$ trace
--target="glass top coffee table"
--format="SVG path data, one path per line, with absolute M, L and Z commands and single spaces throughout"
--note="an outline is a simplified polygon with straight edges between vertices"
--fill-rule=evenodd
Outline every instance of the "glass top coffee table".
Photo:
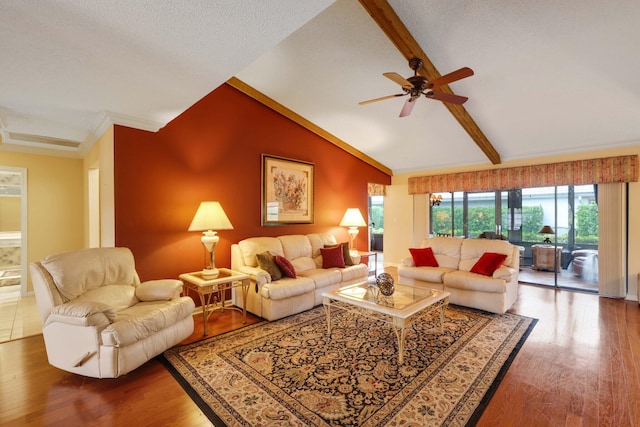
M 384 321 L 392 325 L 398 341 L 398 363 L 403 364 L 405 338 L 407 329 L 416 319 L 429 312 L 440 310 L 440 332 L 443 331 L 444 314 L 449 300 L 450 293 L 442 290 L 436 290 L 400 284 L 395 283 L 395 292 L 390 296 L 383 296 L 375 286 L 368 282 L 364 282 L 343 287 L 335 290 L 322 293 L 324 307 L 327 318 L 328 335 L 331 335 L 331 309 L 338 309 L 353 312 L 368 317 Z

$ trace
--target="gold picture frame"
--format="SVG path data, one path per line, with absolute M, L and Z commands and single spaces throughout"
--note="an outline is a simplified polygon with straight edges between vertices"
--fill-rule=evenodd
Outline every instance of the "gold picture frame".
M 295 160 L 263 154 L 262 159 L 262 225 L 312 224 L 314 220 L 314 164 L 309 162 Z

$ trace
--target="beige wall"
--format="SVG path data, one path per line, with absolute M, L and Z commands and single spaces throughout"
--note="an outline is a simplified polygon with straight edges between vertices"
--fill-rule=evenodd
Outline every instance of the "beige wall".
M 408 178 L 416 176 L 423 176 L 493 168 L 488 164 L 482 167 L 477 166 L 473 167 L 425 171 L 398 175 L 392 177 L 392 185 L 388 188 L 384 206 L 385 214 L 384 259 L 386 265 L 397 265 L 401 260 L 409 255 L 408 248 L 418 244 L 428 234 L 428 228 L 423 224 L 424 219 L 420 219 L 421 207 L 413 204 L 420 204 L 424 205 L 425 201 L 416 199 L 408 194 Z M 629 185 L 629 270 L 628 293 L 627 299 L 638 300 L 638 275 L 640 271 L 640 223 L 637 219 L 640 214 L 640 183 L 636 182 Z M 640 140 L 634 145 L 622 148 L 603 150 L 597 150 L 576 154 L 545 157 L 507 162 L 495 167 L 495 169 L 533 164 L 625 155 L 640 155 Z M 470 139 L 469 143 L 474 144 Z
M 84 241 L 85 247 L 89 247 L 89 181 L 88 183 L 89 170 L 94 169 L 99 169 L 99 195 L 100 205 L 99 209 L 100 235 L 100 246 L 105 247 L 111 247 L 115 245 L 114 200 L 114 156 L 113 152 L 114 142 L 114 127 L 112 124 L 98 140 L 83 160 L 84 214 Z
M 27 169 L 27 209 L 28 213 L 27 226 L 27 263 L 34 262 L 48 255 L 64 251 L 83 247 L 83 197 L 82 160 L 40 155 L 1 151 L 1 162 L 3 166 L 23 167 Z M 28 279 L 28 292 L 33 290 L 30 279 Z

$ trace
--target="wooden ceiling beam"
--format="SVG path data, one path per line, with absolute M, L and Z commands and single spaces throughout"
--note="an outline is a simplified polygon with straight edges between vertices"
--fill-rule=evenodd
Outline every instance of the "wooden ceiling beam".
M 423 59 L 424 64 L 419 73 L 431 80 L 441 76 L 437 69 L 386 0 L 359 0 L 361 4 L 396 47 L 407 60 L 415 57 Z M 463 106 L 444 102 L 444 105 L 493 164 L 501 164 L 501 159 L 499 154 Z M 452 94 L 454 93 L 448 85 L 437 88 L 442 92 Z

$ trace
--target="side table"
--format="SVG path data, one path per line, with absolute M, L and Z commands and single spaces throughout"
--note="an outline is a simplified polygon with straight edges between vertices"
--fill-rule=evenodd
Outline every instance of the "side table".
M 194 290 L 199 296 L 202 308 L 204 336 L 208 334 L 208 319 L 211 313 L 218 308 L 224 311 L 225 307 L 224 295 L 225 291 L 241 286 L 245 308 L 241 309 L 237 307 L 231 306 L 226 308 L 237 310 L 243 312 L 243 323 L 246 323 L 246 313 L 247 297 L 250 284 L 250 277 L 249 275 L 224 268 L 219 268 L 219 275 L 215 278 L 204 278 L 201 272 L 183 273 L 179 277 L 183 282 L 185 289 L 185 294 L 188 289 Z M 210 303 L 213 297 L 214 299 L 213 304 Z
M 373 258 L 373 270 L 370 268 L 369 271 L 368 275 L 372 275 L 372 273 L 374 277 L 377 276 L 377 261 L 378 253 L 374 251 L 358 251 L 358 255 L 362 257 L 367 257 L 367 259 L 369 266 L 370 267 L 371 267 L 372 256 Z
M 535 245 L 532 245 L 533 262 L 532 269 L 537 270 L 547 270 L 559 272 L 561 267 L 561 261 L 562 247 L 560 246 L 555 247 L 552 245 L 544 245 L 539 244 Z

